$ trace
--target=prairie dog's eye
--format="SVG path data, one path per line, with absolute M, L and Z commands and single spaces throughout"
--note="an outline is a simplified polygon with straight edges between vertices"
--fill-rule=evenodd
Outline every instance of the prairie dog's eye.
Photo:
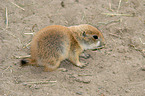
M 93 36 L 94 39 L 98 39 L 98 36 L 96 35 Z

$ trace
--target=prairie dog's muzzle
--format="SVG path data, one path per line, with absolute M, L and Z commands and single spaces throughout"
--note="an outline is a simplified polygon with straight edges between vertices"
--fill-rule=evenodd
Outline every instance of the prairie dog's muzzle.
M 97 46 L 100 50 L 100 48 L 104 48 L 105 46 L 105 42 L 100 39 L 99 39 L 97 43 Z

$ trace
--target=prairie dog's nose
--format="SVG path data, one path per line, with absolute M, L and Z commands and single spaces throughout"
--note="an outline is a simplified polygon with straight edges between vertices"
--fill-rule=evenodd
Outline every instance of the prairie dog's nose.
M 103 42 L 100 38 L 98 42 L 100 43 L 98 47 L 102 47 L 101 48 L 105 47 L 105 43 L 103 39 Z

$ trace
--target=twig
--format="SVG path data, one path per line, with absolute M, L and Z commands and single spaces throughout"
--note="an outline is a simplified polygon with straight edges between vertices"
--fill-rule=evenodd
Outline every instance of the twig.
M 132 45 L 132 41 L 131 40 L 130 44 L 127 45 L 137 51 L 138 51 L 143 55 L 141 56 L 145 57 L 145 49 L 143 49 L 137 48 L 133 43 Z
M 6 14 L 5 12 L 6 16 L 6 20 L 5 22 L 6 24 L 6 28 L 8 28 L 8 11 L 6 6 Z
M 114 11 L 111 6 L 111 3 L 109 1 L 109 11 L 110 9 L 113 13 Z
M 123 37 L 118 36 L 118 35 L 111 33 L 108 34 L 121 39 Z
M 105 22 L 107 23 L 103 22 L 97 22 L 100 24 L 107 25 L 111 23 L 115 23 L 120 22 L 120 20 L 116 20 L 116 22 L 114 19 L 113 21 Z
M 112 13 L 100 13 L 102 14 L 110 16 L 110 15 L 113 16 L 128 16 L 132 17 L 134 15 L 130 14 L 124 14 Z
M 63 21 L 67 24 L 68 24 L 68 21 L 67 20 Z
M 28 47 L 31 43 L 30 41 L 29 43 L 24 46 L 23 48 L 24 48 Z
M 78 74 L 78 76 L 93 76 L 91 75 L 83 74 L 85 75 L 81 74 Z
M 138 39 L 141 41 L 142 45 L 143 44 L 145 44 L 145 43 L 144 43 L 143 42 L 141 38 Z
M 8 32 L 6 32 L 8 31 L 2 28 L 6 33 L 17 39 L 20 44 L 21 42 L 21 40 L 16 36 L 12 33 Z
M 33 35 L 35 33 L 25 33 L 23 34 L 29 35 Z
M 13 2 L 11 2 L 12 4 L 21 9 L 24 11 L 25 9 L 21 7 Z
M 143 52 L 143 50 L 136 48 L 136 46 L 132 44 L 128 44 L 129 46 L 133 48 L 137 51 Z
M 90 23 L 86 17 L 86 12 L 84 11 L 83 10 L 81 22 L 84 22 L 84 19 L 88 25 Z
M 2 78 L 4 73 L 4 72 L 9 69 L 10 67 L 9 65 L 6 69 L 3 70 L 5 71 L 0 74 L 2 74 Z
M 115 42 L 116 42 L 112 37 L 110 38 Z M 111 35 L 111 34 L 110 33 L 110 35 Z
M 81 21 L 81 22 L 84 21 L 85 17 L 86 19 L 85 12 L 84 10 L 83 15 Z
M 27 55 L 25 56 L 13 56 L 17 59 L 28 58 L 32 55 Z
M 139 81 L 141 82 L 137 82 L 129 83 L 129 85 L 134 85 L 145 84 L 145 81 Z M 127 82 L 127 84 L 128 84 L 128 83 Z
M 125 0 L 126 3 L 128 3 L 128 0 Z
M 118 14 L 118 10 L 119 11 L 122 0 L 120 0 L 119 3 L 117 11 Z
M 47 84 L 52 83 L 56 83 L 58 81 L 38 81 L 36 82 L 27 82 L 23 83 L 24 85 L 31 84 Z
M 37 24 L 35 24 L 32 26 L 32 30 L 34 33 L 34 28 L 37 27 Z
M 75 78 L 77 79 L 75 81 L 82 83 L 88 84 L 92 81 L 90 80 L 86 81 Z

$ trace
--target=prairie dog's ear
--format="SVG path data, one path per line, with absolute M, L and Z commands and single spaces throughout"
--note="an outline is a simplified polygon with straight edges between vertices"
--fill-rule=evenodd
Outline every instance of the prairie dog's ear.
M 82 34 L 84 38 L 85 37 L 87 36 L 85 31 L 84 30 Z

